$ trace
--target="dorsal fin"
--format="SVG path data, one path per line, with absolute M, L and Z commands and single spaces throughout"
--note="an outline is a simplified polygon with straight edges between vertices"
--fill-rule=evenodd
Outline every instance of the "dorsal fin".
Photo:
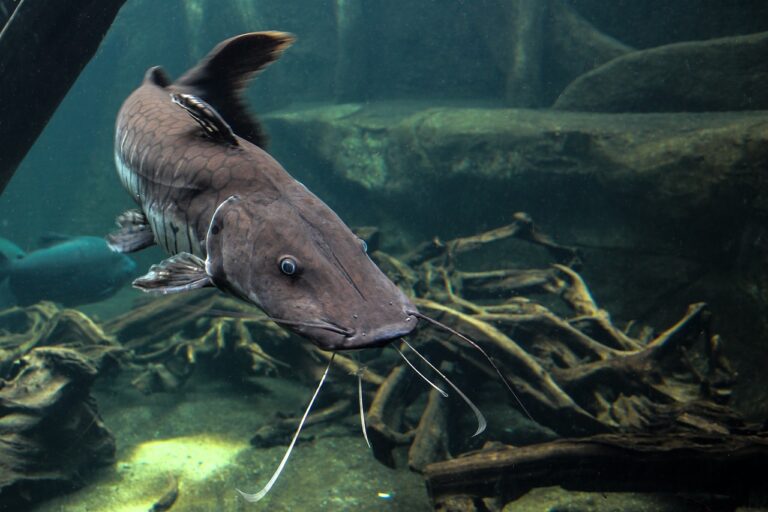
M 144 79 L 144 83 L 148 82 L 158 86 L 164 88 L 171 84 L 171 81 L 167 74 L 163 68 L 159 66 L 155 66 L 148 69 L 145 74 Z
M 71 235 L 53 232 L 46 232 L 38 237 L 38 249 L 49 248 L 54 246 L 60 244 L 67 242 L 75 238 Z
M 202 60 L 172 84 L 180 91 L 198 97 L 212 106 L 239 136 L 261 147 L 266 145 L 266 137 L 260 125 L 248 112 L 241 99 L 241 91 L 254 75 L 279 57 L 282 53 L 294 40 L 293 35 L 283 32 L 270 31 L 243 34 L 221 42 Z
M 232 130 L 225 120 L 209 104 L 197 97 L 189 94 L 179 93 L 171 93 L 171 100 L 176 104 L 183 108 L 202 128 L 207 136 L 216 141 L 226 143 L 232 145 L 239 145 Z

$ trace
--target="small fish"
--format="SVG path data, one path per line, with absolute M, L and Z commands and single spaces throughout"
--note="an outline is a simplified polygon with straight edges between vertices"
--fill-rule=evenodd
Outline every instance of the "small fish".
M 263 310 L 272 320 L 328 351 L 381 347 L 412 333 L 421 318 L 445 329 L 451 329 L 420 313 L 411 301 L 369 258 L 366 246 L 328 206 L 293 177 L 264 150 L 266 140 L 260 125 L 246 110 L 240 96 L 249 79 L 279 57 L 294 40 L 291 34 L 271 31 L 244 34 L 221 42 L 200 62 L 173 82 L 159 66 L 147 70 L 142 85 L 127 98 L 118 114 L 115 138 L 115 160 L 120 180 L 139 206 L 118 216 L 119 230 L 106 238 L 115 251 L 132 252 L 158 243 L 171 256 L 150 268 L 148 273 L 134 281 L 134 286 L 149 292 L 173 293 L 214 286 Z M 258 501 L 268 492 L 283 468 L 310 409 L 330 367 L 329 363 L 285 456 L 269 483 L 258 494 L 240 493 L 247 501 Z M 475 406 L 470 405 L 478 416 L 478 435 L 485 427 L 485 421 Z
M 179 483 L 177 478 L 173 475 L 169 475 L 169 482 L 163 494 L 153 505 L 149 510 L 149 512 L 164 512 L 170 510 L 177 501 L 179 494 Z
M 112 295 L 135 276 L 136 266 L 132 259 L 124 255 L 113 253 L 101 237 L 85 236 L 72 237 L 56 236 L 47 240 L 45 246 L 26 254 L 15 252 L 0 252 L 0 277 L 4 277 L 3 285 L 11 293 L 17 305 L 28 305 L 44 300 L 56 302 L 69 307 L 100 301 Z M 17 254 L 9 259 L 6 254 Z

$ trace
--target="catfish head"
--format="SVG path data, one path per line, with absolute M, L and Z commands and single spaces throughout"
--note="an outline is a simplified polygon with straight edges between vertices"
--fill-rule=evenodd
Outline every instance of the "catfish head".
M 361 349 L 382 346 L 413 331 L 417 323 L 415 307 L 405 295 L 368 257 L 366 243 L 352 232 L 333 211 L 296 181 L 295 194 L 275 198 L 231 196 L 217 207 L 212 217 L 206 240 L 206 272 L 214 285 L 259 307 L 272 319 L 327 350 Z M 296 201 L 296 191 L 302 197 Z

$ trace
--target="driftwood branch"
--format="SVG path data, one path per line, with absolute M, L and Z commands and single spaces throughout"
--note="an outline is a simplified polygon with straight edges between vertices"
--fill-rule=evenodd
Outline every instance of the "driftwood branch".
M 535 487 L 557 485 L 570 490 L 717 493 L 729 495 L 738 503 L 745 503 L 748 489 L 756 489 L 764 484 L 764 476 L 768 470 L 768 438 L 764 435 L 744 435 L 728 436 L 679 433 L 663 435 L 601 435 L 583 439 L 568 439 L 524 447 L 498 447 L 469 454 L 453 460 L 427 465 L 425 476 L 431 497 L 436 503 L 450 496 L 501 496 L 504 503 L 516 499 Z
M 407 386 L 407 373 L 409 369 L 403 365 L 393 369 L 379 388 L 367 412 L 368 434 L 372 445 L 373 453 L 377 460 L 390 467 L 395 465 L 392 451 L 399 445 L 406 445 L 412 442 L 415 435 L 414 431 L 401 432 L 402 424 L 402 414 L 406 403 L 402 398 L 405 394 L 405 390 Z
M 288 444 L 292 436 L 301 420 L 301 416 L 276 419 L 260 428 L 251 439 L 250 443 L 255 446 L 264 447 L 269 447 L 279 445 Z M 305 421 L 305 427 L 332 421 L 336 420 L 348 415 L 352 412 L 352 401 L 343 399 L 327 407 L 310 414 Z
M 563 435 L 584 435 L 629 429 L 645 429 L 671 410 L 683 410 L 689 402 L 705 400 L 726 405 L 735 374 L 723 355 L 721 339 L 709 331 L 711 314 L 705 304 L 694 304 L 679 322 L 656 336 L 634 337 L 613 325 L 610 315 L 598 306 L 585 282 L 572 266 L 579 262 L 576 250 L 557 243 L 539 229 L 526 214 L 517 213 L 511 224 L 476 235 L 441 242 L 436 239 L 423 245 L 402 260 L 376 249 L 372 255 L 387 273 L 412 293 L 419 309 L 469 336 L 490 354 L 535 420 Z M 122 365 L 137 373 L 132 382 L 146 393 L 180 388 L 199 362 L 219 361 L 255 375 L 303 375 L 308 381 L 316 378 L 329 354 L 291 336 L 252 307 L 210 290 L 151 299 L 100 327 L 78 312 L 44 304 L 0 313 L 0 321 L 16 327 L 0 337 L 0 365 L 7 365 L 40 343 L 65 343 L 77 339 L 83 349 L 107 354 L 122 351 Z M 377 388 L 369 413 L 372 436 L 381 438 L 383 454 L 414 439 L 413 425 L 403 425 L 404 407 L 398 403 L 410 379 L 402 369 L 388 373 L 375 362 L 361 376 L 366 383 Z M 546 248 L 557 262 L 546 269 L 465 270 L 456 268 L 459 254 L 480 250 L 512 236 Z M 489 366 L 467 344 L 429 326 L 420 327 L 419 340 L 436 341 L 444 356 L 492 376 Z M 574 315 L 562 317 L 536 298 L 543 295 L 549 303 L 559 299 Z M 360 364 L 339 353 L 335 363 L 349 373 L 359 372 Z M 379 244 L 377 231 L 368 229 L 367 235 L 375 246 Z M 686 429 L 697 421 L 687 420 Z
M 449 432 L 448 419 L 450 412 L 450 401 L 446 400 L 437 390 L 433 389 L 429 391 L 427 403 L 416 430 L 413 441 L 408 451 L 408 466 L 413 470 L 420 472 L 430 463 L 446 459 L 449 455 Z M 451 365 L 444 362 L 440 368 L 443 373 L 450 373 Z

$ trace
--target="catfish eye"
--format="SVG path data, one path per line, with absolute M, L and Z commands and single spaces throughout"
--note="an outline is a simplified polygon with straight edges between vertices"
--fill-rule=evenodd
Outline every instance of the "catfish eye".
M 298 270 L 298 264 L 292 257 L 286 256 L 279 259 L 279 267 L 281 272 L 286 275 L 290 276 L 296 274 Z
M 360 242 L 363 252 L 366 253 L 367 253 L 368 249 L 368 246 L 365 240 L 361 239 L 360 238 Z

